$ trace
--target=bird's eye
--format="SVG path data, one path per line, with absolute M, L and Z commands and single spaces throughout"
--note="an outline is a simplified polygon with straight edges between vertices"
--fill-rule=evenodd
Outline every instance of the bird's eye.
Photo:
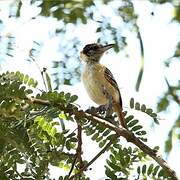
M 97 50 L 98 48 L 98 46 L 96 45 L 92 47 L 93 50 Z

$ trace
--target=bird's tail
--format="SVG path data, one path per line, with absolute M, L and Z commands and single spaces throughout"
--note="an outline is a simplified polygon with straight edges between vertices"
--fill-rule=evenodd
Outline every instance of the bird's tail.
M 123 116 L 122 108 L 119 103 L 118 103 L 114 105 L 114 109 L 119 119 L 119 121 L 122 127 L 126 128 L 127 130 L 127 125 L 125 121 L 124 114 Z

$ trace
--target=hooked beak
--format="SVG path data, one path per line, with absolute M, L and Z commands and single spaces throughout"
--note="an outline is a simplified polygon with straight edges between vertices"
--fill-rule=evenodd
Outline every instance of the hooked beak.
M 109 45 L 104 45 L 102 48 L 103 53 L 104 52 L 108 50 L 114 46 L 116 44 L 107 44 Z

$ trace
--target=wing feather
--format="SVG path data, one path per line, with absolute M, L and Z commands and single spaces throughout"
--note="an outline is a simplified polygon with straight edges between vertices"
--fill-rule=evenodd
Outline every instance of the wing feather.
M 107 68 L 105 68 L 104 75 L 106 80 L 118 91 L 119 95 L 119 101 L 121 108 L 122 106 L 122 101 L 121 96 L 118 85 L 116 81 L 113 76 L 113 75 L 109 69 Z

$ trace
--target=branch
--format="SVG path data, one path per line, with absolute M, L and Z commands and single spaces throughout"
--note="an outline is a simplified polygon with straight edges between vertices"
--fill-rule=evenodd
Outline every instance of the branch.
M 109 148 L 114 142 L 114 140 L 116 140 L 118 136 L 116 136 L 116 137 L 110 140 L 109 143 L 107 143 L 105 147 L 90 161 L 80 169 L 78 173 L 77 173 L 71 177 L 70 178 L 69 180 L 72 180 L 84 171 L 94 162 Z
M 88 118 L 92 121 L 100 124 L 107 128 L 111 129 L 112 131 L 116 132 L 117 135 L 120 136 L 124 137 L 127 141 L 132 143 L 138 147 L 145 153 L 147 154 L 157 162 L 167 173 L 172 179 L 173 180 L 178 180 L 177 176 L 175 171 L 171 169 L 165 160 L 159 155 L 158 155 L 156 150 L 152 149 L 148 146 L 145 144 L 140 140 L 132 133 L 123 128 L 117 127 L 104 120 L 103 118 L 98 118 L 86 113 Z
M 83 167 L 83 163 L 81 155 L 82 153 L 82 128 L 78 123 L 78 136 L 77 134 L 78 142 L 78 146 L 76 151 L 77 155 L 77 160 L 78 160 L 80 164 L 79 165 L 81 169 Z
M 77 131 L 78 129 L 77 137 L 78 141 L 78 145 L 76 151 L 75 157 L 73 163 L 72 161 L 72 165 L 68 175 L 68 179 L 70 177 L 73 170 L 77 161 L 79 161 L 79 168 L 81 169 L 83 167 L 83 163 L 81 155 L 82 153 L 82 128 L 78 123 Z M 79 172 L 78 176 L 80 174 Z
M 159 155 L 158 155 L 156 150 L 152 149 L 145 144 L 140 140 L 132 133 L 125 129 L 120 127 L 117 127 L 108 122 L 102 118 L 94 116 L 88 113 L 86 113 L 82 110 L 74 109 L 68 109 L 66 108 L 62 105 L 58 103 L 51 103 L 50 101 L 46 100 L 39 99 L 33 98 L 29 98 L 27 99 L 31 101 L 31 103 L 47 106 L 51 106 L 58 107 L 63 111 L 68 113 L 73 111 L 73 114 L 77 117 L 81 117 L 82 120 L 82 117 L 86 118 L 91 121 L 102 125 L 102 126 L 110 129 L 115 132 L 117 136 L 121 136 L 125 138 L 127 141 L 132 143 L 138 147 L 145 153 L 147 154 L 157 162 L 167 173 L 172 179 L 173 180 L 178 180 L 177 176 L 174 170 L 172 170 L 164 159 Z

